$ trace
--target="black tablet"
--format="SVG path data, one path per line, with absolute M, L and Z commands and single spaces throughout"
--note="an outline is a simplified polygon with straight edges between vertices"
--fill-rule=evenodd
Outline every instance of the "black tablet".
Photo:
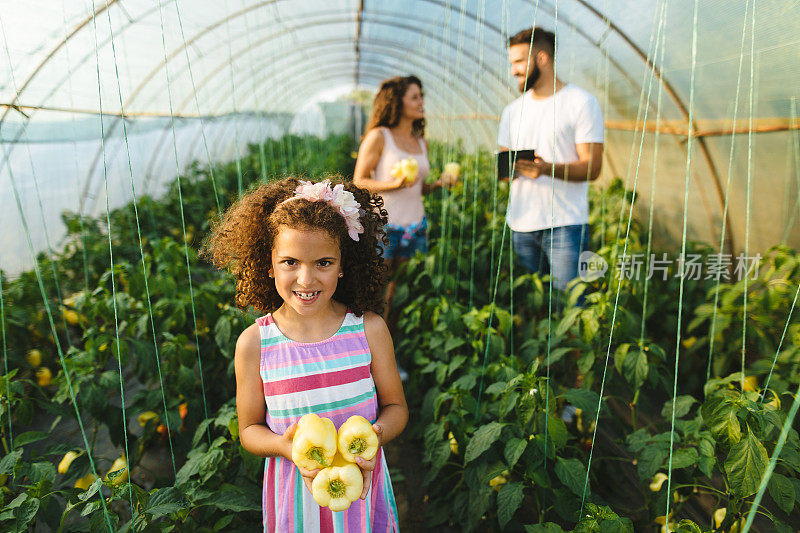
M 497 161 L 498 179 L 500 179 L 508 177 L 511 167 L 516 161 L 521 160 L 534 161 L 535 157 L 535 151 L 531 149 L 529 150 L 503 151 L 497 153 Z

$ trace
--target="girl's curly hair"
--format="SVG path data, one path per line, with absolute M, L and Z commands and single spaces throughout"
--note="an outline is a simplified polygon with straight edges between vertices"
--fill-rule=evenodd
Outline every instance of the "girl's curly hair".
M 382 82 L 378 91 L 374 98 L 372 110 L 364 131 L 368 132 L 377 127 L 382 126 L 390 128 L 397 126 L 402 115 L 402 101 L 410 85 L 417 85 L 422 91 L 422 83 L 420 79 L 412 74 L 408 76 L 400 76 L 387 79 Z M 426 119 L 417 119 L 412 122 L 412 134 L 417 137 L 424 137 Z
M 331 184 L 342 183 L 345 189 L 351 192 L 363 211 L 359 218 L 364 230 L 356 242 L 349 237 L 345 220 L 336 209 L 321 201 L 311 201 L 299 198 L 290 202 L 281 203 L 293 196 L 300 180 L 296 178 L 288 178 L 259 186 L 244 195 L 216 221 L 204 243 L 202 253 L 216 268 L 228 270 L 236 279 L 236 305 L 242 309 L 253 307 L 264 313 L 274 312 L 284 303 L 268 273 L 272 265 L 271 257 L 274 240 L 281 225 L 296 229 L 322 229 L 338 242 L 341 250 L 343 276 L 339 281 L 333 298 L 346 306 L 359 317 L 367 310 L 379 313 L 383 311 L 387 271 L 378 240 L 383 238 L 387 215 L 381 198 L 337 177 L 332 177 Z

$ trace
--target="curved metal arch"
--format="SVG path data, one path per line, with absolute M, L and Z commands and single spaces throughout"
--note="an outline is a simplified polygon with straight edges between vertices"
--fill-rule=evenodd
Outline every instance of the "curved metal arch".
M 162 148 L 160 152 L 164 152 L 163 148 L 169 143 L 164 142 L 169 133 L 170 126 L 166 126 L 162 133 L 161 140 L 155 145 Z M 298 94 L 298 99 L 307 99 L 309 95 L 313 94 L 318 91 L 318 87 L 314 87 L 309 90 Z M 342 73 L 339 70 L 339 63 L 326 63 L 326 70 L 330 70 L 333 66 L 333 72 L 338 75 Z M 391 66 L 380 63 L 369 62 L 388 73 L 391 73 Z M 444 103 L 442 107 L 446 108 L 448 103 L 446 99 L 434 97 L 434 101 L 438 100 Z M 196 144 L 203 133 L 200 130 L 191 144 Z M 486 125 L 481 125 L 485 135 L 492 137 Z M 352 63 L 346 60 L 341 63 L 344 68 L 348 66 Z M 458 95 L 463 101 L 467 102 L 466 97 L 462 94 Z M 282 86 L 291 88 L 291 80 Z M 231 116 L 230 122 L 235 125 L 236 118 Z M 154 156 L 157 158 L 161 156 L 158 151 Z M 303 68 L 301 65 L 297 68 Z
M 610 29 L 616 33 L 637 52 L 640 57 L 642 57 L 658 78 L 662 84 L 666 81 L 661 74 L 654 69 L 654 65 L 647 59 L 629 37 L 617 27 L 610 23 L 610 19 L 601 13 L 583 0 L 574 0 L 578 3 L 606 23 Z M 68 38 L 57 46 L 39 65 L 33 75 L 29 77 L 21 90 L 17 91 L 14 102 L 18 101 L 20 96 L 30 81 L 52 57 L 63 44 L 67 40 L 72 37 L 94 17 L 103 10 L 99 8 L 98 11 L 93 13 L 92 17 L 87 18 L 82 24 L 78 26 Z M 709 151 L 706 144 L 703 139 L 698 139 L 698 144 L 710 169 L 719 195 L 721 188 L 718 175 Z M 596 43 L 577 27 L 562 15 L 561 20 L 574 29 L 591 43 L 597 47 L 602 48 L 601 43 Z M 454 6 L 444 5 L 439 1 L 435 0 L 422 0 L 445 8 L 454 11 Z M 685 110 L 685 105 L 676 94 L 672 93 L 673 99 L 679 107 Z M 246 8 L 242 11 L 247 12 L 272 2 L 263 2 L 263 3 Z M 460 13 L 463 16 L 468 16 L 474 19 L 474 15 L 469 12 L 465 11 Z M 538 6 L 548 13 L 549 8 L 548 4 L 540 5 Z M 0 120 L 0 124 L 4 119 L 11 108 L 7 108 Z M 488 27 L 503 34 L 491 25 L 483 21 L 484 26 Z M 240 15 L 230 15 L 223 20 L 228 20 Z M 732 249 L 733 242 L 728 231 L 729 241 Z M 117 0 L 111 0 L 112 4 Z M 7 158 L 3 164 L 7 164 Z M 549 14 L 554 14 L 550 10 Z M 610 61 L 612 57 L 608 56 Z M 280 0 L 272 0 L 276 2 Z
M 226 66 L 234 59 L 245 53 L 252 51 L 253 48 L 267 42 L 276 35 L 285 33 L 281 32 L 265 38 L 238 52 L 230 58 L 225 60 L 216 68 L 211 70 L 209 74 L 193 87 L 195 92 L 199 91 L 205 84 L 214 79 L 215 75 Z M 415 65 L 418 70 L 424 70 L 427 63 L 417 62 L 411 58 L 414 56 L 401 56 L 397 52 L 391 51 L 383 54 L 391 55 Z M 176 114 L 180 114 L 184 107 L 189 104 L 193 96 L 191 94 L 180 103 L 175 109 Z M 89 175 L 93 174 L 99 161 L 99 157 L 103 154 L 100 148 L 95 157 L 89 171 Z M 110 136 L 123 118 L 118 117 L 111 124 L 107 130 L 106 137 Z M 307 48 L 312 47 L 320 47 L 328 42 L 313 42 L 303 47 L 297 48 L 298 52 L 303 51 Z M 374 42 L 391 50 L 391 42 L 387 41 L 385 42 L 370 39 L 364 42 Z M 435 85 L 438 81 L 438 77 L 433 75 L 431 84 Z M 286 55 L 280 59 L 285 60 L 293 59 L 293 56 Z M 428 54 L 423 54 L 419 53 L 415 56 L 428 57 L 432 57 Z M 450 91 L 456 90 L 460 95 L 463 90 L 449 88 Z M 470 80 L 459 76 L 465 82 L 465 87 Z M 470 100 L 462 95 L 464 101 L 468 103 Z M 302 93 L 296 93 L 296 99 L 298 99 Z M 495 95 L 502 96 L 499 92 L 495 90 Z M 88 191 L 84 188 L 84 197 Z M 337 40 L 331 40 L 330 44 Z M 499 77 L 495 77 L 499 82 Z M 338 20 L 333 22 L 340 23 Z M 250 75 L 247 71 L 246 75 Z
M 391 43 L 386 43 L 378 42 L 379 46 L 385 46 L 390 50 L 383 55 L 389 55 L 401 60 L 408 60 L 407 56 L 403 56 L 391 48 Z M 338 43 L 347 44 L 351 41 L 342 39 L 330 39 L 332 40 L 318 41 L 312 44 L 316 46 L 323 47 L 327 45 Z M 312 91 L 295 93 L 295 100 L 303 101 L 307 96 L 308 94 L 312 94 L 318 89 L 314 88 Z M 456 90 L 455 94 L 457 94 L 466 102 L 471 101 L 461 92 Z M 425 71 L 427 63 L 415 64 L 415 68 L 418 68 Z M 208 76 L 200 85 L 215 78 L 212 76 Z M 437 86 L 437 82 L 438 78 L 433 77 L 432 85 Z M 183 105 L 188 105 L 187 98 L 178 109 L 179 113 Z M 285 57 L 281 59 L 289 60 L 292 57 Z M 255 85 L 252 91 L 256 92 L 257 87 Z M 443 102 L 447 100 L 442 98 L 438 99 Z M 375 43 L 378 41 L 370 40 L 370 42 Z M 275 78 L 271 78 L 269 81 L 273 81 Z M 261 83 L 258 89 L 264 85 Z M 323 48 L 326 52 L 329 49 Z

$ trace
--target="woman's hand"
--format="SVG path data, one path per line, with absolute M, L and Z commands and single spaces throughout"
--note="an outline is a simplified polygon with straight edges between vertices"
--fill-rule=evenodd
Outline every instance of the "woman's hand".
M 283 441 L 282 449 L 283 451 L 282 456 L 290 461 L 291 461 L 291 454 L 293 438 L 297 430 L 298 424 L 294 422 L 284 433 L 282 437 Z M 320 469 L 309 470 L 296 465 L 302 477 L 303 481 L 310 493 L 312 492 L 312 483 L 317 474 L 320 472 Z
M 366 499 L 371 483 L 372 472 L 375 468 L 377 461 L 378 453 L 370 460 L 366 460 L 361 457 L 356 457 L 356 463 L 361 469 L 363 477 L 363 489 L 360 498 L 362 500 Z M 382 437 L 382 427 L 376 424 L 373 424 L 373 429 L 378 436 L 379 444 L 379 453 L 383 442 Z
M 451 174 L 447 172 L 442 172 L 439 180 L 440 186 L 450 188 L 458 183 L 459 177 L 455 175 Z
M 408 182 L 404 176 L 396 177 L 392 182 L 392 189 L 400 189 L 405 188 L 413 184 L 415 182 Z

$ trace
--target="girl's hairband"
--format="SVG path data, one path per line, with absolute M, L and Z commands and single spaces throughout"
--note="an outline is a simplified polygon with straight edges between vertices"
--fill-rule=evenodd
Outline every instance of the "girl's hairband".
M 331 188 L 330 180 L 326 179 L 316 183 L 308 181 L 300 181 L 300 185 L 296 188 L 294 196 L 283 201 L 280 205 L 295 199 L 301 198 L 313 202 L 322 201 L 335 208 L 344 219 L 348 230 L 348 235 L 355 241 L 359 241 L 359 234 L 363 233 L 364 229 L 359 219 L 361 206 L 355 199 L 352 193 L 344 189 L 343 184 L 338 184 Z

